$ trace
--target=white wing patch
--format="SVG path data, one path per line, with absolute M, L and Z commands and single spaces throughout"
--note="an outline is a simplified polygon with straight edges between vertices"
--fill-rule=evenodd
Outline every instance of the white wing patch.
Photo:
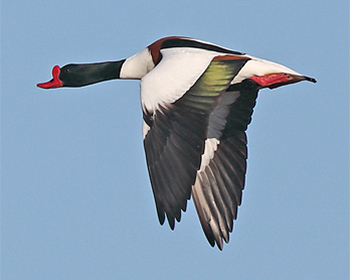
M 151 71 L 142 78 L 141 83 L 141 99 L 143 111 L 154 112 L 159 108 L 159 105 L 170 104 L 182 97 L 195 83 L 207 68 L 214 57 L 221 54 L 217 52 L 192 48 L 186 48 L 173 48 L 161 50 L 162 58 L 161 62 Z
M 204 153 L 202 154 L 201 163 L 200 169 L 198 170 L 197 175 L 198 177 L 198 173 L 199 173 L 205 170 L 205 167 L 209 164 L 210 160 L 214 157 L 214 154 L 220 142 L 218 139 L 214 138 L 209 138 L 205 140 L 205 144 Z
M 147 134 L 150 129 L 150 126 L 143 120 L 142 132 L 143 134 L 143 140 L 144 140 Z

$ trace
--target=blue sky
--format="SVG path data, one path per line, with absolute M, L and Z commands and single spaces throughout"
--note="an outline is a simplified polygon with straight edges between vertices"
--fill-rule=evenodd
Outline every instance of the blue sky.
M 143 1 L 1 1 L 1 278 L 8 280 L 31 279 L 348 279 L 349 273 L 349 1 Z M 90 62 L 122 59 L 139 51 L 155 40 L 166 35 L 185 35 L 209 41 L 283 64 L 299 72 L 317 78 L 318 84 L 302 83 L 260 92 L 252 123 L 248 130 L 248 169 L 246 186 L 233 235 L 222 252 L 209 246 L 203 234 L 191 200 L 180 224 L 172 232 L 167 225 L 159 225 L 147 172 L 141 134 L 142 115 L 140 106 L 138 81 L 112 81 L 82 88 L 45 91 L 35 87 L 36 83 L 50 80 L 52 66 L 76 62 Z

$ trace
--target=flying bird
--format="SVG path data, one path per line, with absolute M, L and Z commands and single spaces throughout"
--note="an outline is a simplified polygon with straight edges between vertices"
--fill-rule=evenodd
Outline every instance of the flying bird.
M 52 73 L 53 78 L 49 82 L 39 83 L 38 87 L 46 89 L 64 87 L 79 87 L 114 79 L 134 79 L 141 80 L 141 103 L 143 114 L 143 139 L 148 169 L 159 221 L 162 225 L 166 217 L 172 230 L 176 221 L 180 222 L 182 211 L 186 211 L 187 202 L 192 196 L 202 228 L 211 247 L 216 244 L 221 251 L 225 240 L 226 244 L 233 229 L 233 222 L 237 217 L 237 207 L 241 205 L 243 191 L 245 183 L 247 152 L 247 139 L 245 131 L 251 120 L 259 89 L 273 88 L 305 80 L 315 83 L 315 79 L 300 74 L 282 65 L 258 58 L 211 43 L 188 37 L 174 36 L 159 39 L 135 55 L 123 60 L 84 64 L 69 64 L 62 67 L 54 66 Z

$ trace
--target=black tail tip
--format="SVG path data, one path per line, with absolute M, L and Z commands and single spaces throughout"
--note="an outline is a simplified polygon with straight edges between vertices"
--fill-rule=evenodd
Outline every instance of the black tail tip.
M 313 83 L 317 83 L 317 80 L 314 78 L 305 76 L 305 78 L 308 82 L 309 81 Z

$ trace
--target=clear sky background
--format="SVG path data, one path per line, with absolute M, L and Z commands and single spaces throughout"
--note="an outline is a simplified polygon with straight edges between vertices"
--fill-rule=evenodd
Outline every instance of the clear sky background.
M 208 1 L 204 0 L 186 1 L 39 1 L 1 1 L 1 280 L 78 279 L 318 279 L 349 279 L 349 2 L 316 0 L 276 1 Z M 111 81 L 83 88 L 44 91 L 36 87 L 36 83 L 50 80 L 52 66 L 75 62 L 91 62 L 122 59 L 139 51 L 157 39 L 169 35 L 185 35 L 209 41 L 283 64 L 299 72 L 317 78 L 318 84 L 305 82 L 276 89 L 261 91 L 248 133 L 249 151 L 247 179 L 243 200 L 230 242 L 221 252 L 208 246 L 191 200 L 180 224 L 172 232 L 168 225 L 159 226 L 146 166 L 141 133 L 142 118 L 138 81 Z

